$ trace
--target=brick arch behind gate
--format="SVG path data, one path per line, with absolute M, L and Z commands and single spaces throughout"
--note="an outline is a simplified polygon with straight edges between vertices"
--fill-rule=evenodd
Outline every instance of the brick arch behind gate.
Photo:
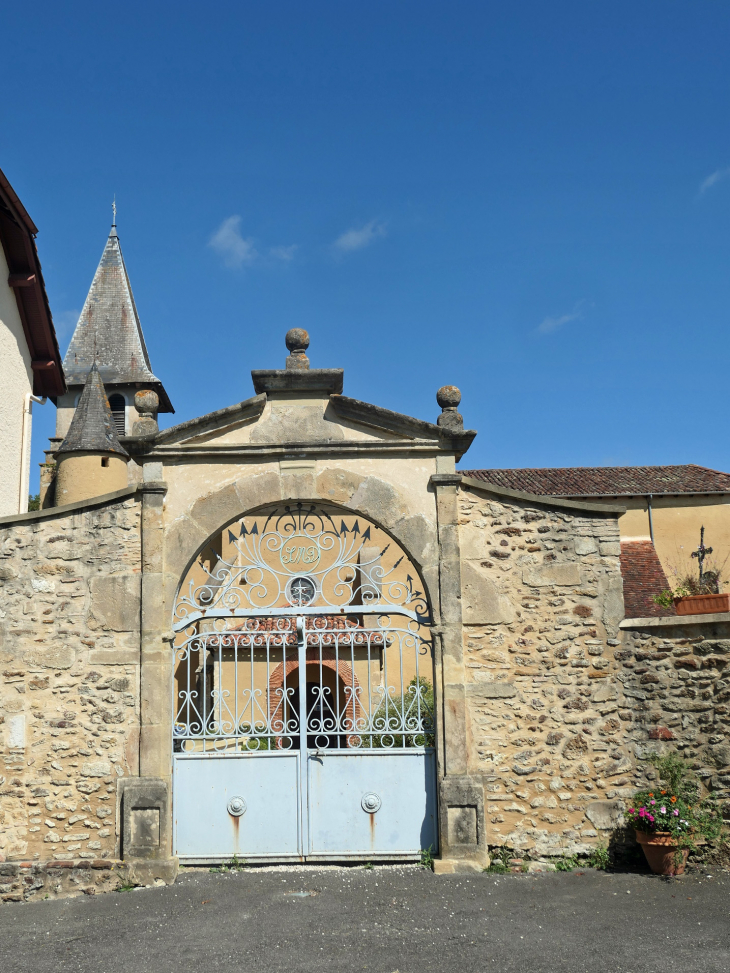
M 344 686 L 352 688 L 352 692 L 346 695 L 345 718 L 353 731 L 363 714 L 359 698 L 361 688 L 355 672 L 347 662 L 336 658 L 335 650 L 331 648 L 325 649 L 311 648 L 306 650 L 306 666 L 320 664 L 324 667 L 333 670 L 342 681 Z M 298 660 L 292 659 L 285 663 L 280 663 L 273 669 L 269 678 L 268 694 L 269 720 L 275 719 L 279 706 L 282 706 L 282 719 L 284 718 L 283 709 L 283 689 L 286 675 L 287 684 L 291 674 L 298 669 Z M 278 697 L 280 701 L 272 712 L 272 701 Z M 336 735 L 342 731 L 338 728 L 336 732 L 329 735 Z M 273 730 L 276 723 L 270 723 Z

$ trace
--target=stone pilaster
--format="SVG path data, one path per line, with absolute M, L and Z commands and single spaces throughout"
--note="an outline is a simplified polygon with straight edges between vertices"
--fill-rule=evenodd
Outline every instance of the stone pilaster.
M 436 633 L 440 641 L 441 701 L 438 711 L 440 725 L 439 739 L 440 794 L 439 809 L 441 858 L 437 864 L 437 871 L 451 871 L 465 869 L 481 869 L 488 861 L 485 828 L 483 790 L 482 780 L 469 778 L 467 756 L 468 748 L 462 625 L 461 566 L 458 519 L 458 497 L 461 475 L 448 473 L 432 475 L 429 483 L 435 491 L 438 523 L 440 623 Z
M 139 488 L 142 495 L 142 557 L 140 663 L 141 677 L 139 774 L 141 778 L 147 778 L 146 784 L 152 787 L 152 780 L 158 780 L 159 786 L 155 788 L 157 813 L 161 816 L 159 833 L 161 841 L 148 856 L 163 860 L 171 857 L 171 809 L 169 797 L 171 793 L 171 708 L 170 691 L 172 662 L 170 648 L 163 638 L 170 626 L 166 625 L 163 582 L 163 505 L 167 486 L 162 480 L 145 480 Z M 139 857 L 139 849 L 135 847 L 133 857 Z M 167 795 L 165 800 L 160 799 L 161 794 Z

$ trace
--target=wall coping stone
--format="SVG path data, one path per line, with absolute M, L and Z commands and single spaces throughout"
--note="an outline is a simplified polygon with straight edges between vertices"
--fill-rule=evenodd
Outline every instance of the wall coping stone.
M 611 515 L 619 515 L 625 513 L 627 509 L 626 504 L 601 503 L 567 500 L 549 496 L 542 496 L 516 490 L 467 476 L 461 475 L 461 482 L 463 486 L 500 496 L 513 499 L 526 501 L 548 507 Z
M 0 517 L 0 527 L 19 525 L 49 519 L 57 515 L 64 515 L 71 512 L 88 509 L 113 503 L 125 498 L 134 496 L 137 492 L 146 492 L 146 488 L 151 484 L 141 484 L 131 486 L 112 492 L 95 497 L 72 503 L 19 514 Z
M 668 616 L 624 619 L 619 625 L 619 629 L 660 628 L 670 627 L 693 626 L 707 624 L 730 623 L 730 612 L 724 613 L 714 613 L 680 616 Z

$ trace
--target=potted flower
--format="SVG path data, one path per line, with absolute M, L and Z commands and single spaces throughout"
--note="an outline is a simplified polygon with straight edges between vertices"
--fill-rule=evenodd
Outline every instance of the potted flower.
M 626 817 L 629 826 L 635 828 L 637 841 L 641 845 L 652 873 L 665 875 L 683 875 L 689 851 L 696 850 L 697 843 L 718 838 L 722 828 L 721 816 L 712 803 L 700 797 L 700 783 L 686 763 L 675 753 L 660 757 L 656 755 L 650 759 L 657 769 L 660 782 L 654 789 L 639 792 L 634 796 Z

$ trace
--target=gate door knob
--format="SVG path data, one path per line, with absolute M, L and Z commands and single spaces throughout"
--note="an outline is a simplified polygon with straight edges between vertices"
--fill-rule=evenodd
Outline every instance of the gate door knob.
M 247 808 L 245 800 L 239 796 L 234 796 L 228 801 L 227 808 L 229 814 L 235 817 L 243 815 Z
M 375 813 L 382 807 L 382 801 L 378 794 L 374 792 L 368 792 L 362 797 L 361 806 L 364 811 L 368 813 Z

